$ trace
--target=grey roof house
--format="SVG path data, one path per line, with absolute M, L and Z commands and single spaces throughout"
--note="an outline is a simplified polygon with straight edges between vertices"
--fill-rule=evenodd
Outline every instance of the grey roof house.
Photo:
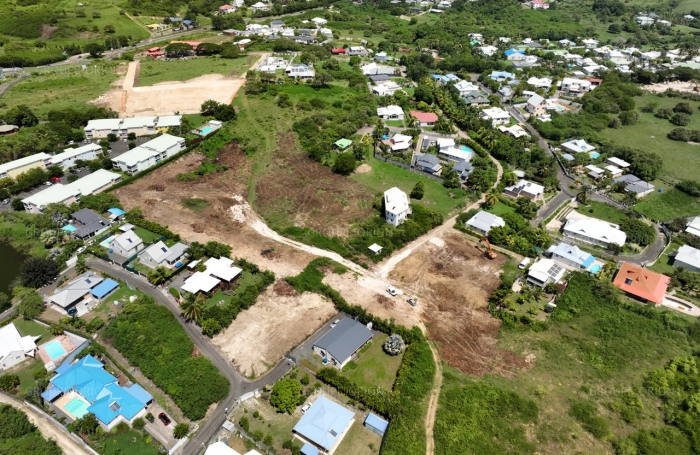
M 700 272 L 700 250 L 694 248 L 687 245 L 681 246 L 676 254 L 673 265 L 676 267 L 683 267 L 689 271 L 694 272 Z
M 501 218 L 488 212 L 480 211 L 465 223 L 478 233 L 485 235 L 494 227 L 505 227 L 505 221 Z
M 121 256 L 129 257 L 135 254 L 144 247 L 142 239 L 136 235 L 133 231 L 130 230 L 118 236 L 111 241 L 109 245 L 110 250 L 111 253 L 115 253 Z
M 110 221 L 102 217 L 93 211 L 88 209 L 81 209 L 71 215 L 73 219 L 79 222 L 82 226 L 76 228 L 73 233 L 77 238 L 84 239 L 91 237 L 107 229 L 110 225 Z
M 441 173 L 442 169 L 439 158 L 435 155 L 429 154 L 423 154 L 425 155 L 418 156 L 415 165 L 417 168 L 424 171 L 435 175 L 439 175 Z
M 464 160 L 459 162 L 453 166 L 452 170 L 456 172 L 459 176 L 464 183 L 468 178 L 471 173 L 474 169 L 473 165 L 471 165 L 468 161 Z
M 53 306 L 59 311 L 65 314 L 71 308 L 84 299 L 85 296 L 89 294 L 92 289 L 103 281 L 103 278 L 89 271 L 79 276 L 70 282 L 63 288 L 56 291 L 49 299 Z
M 363 324 L 350 318 L 345 318 L 339 322 L 336 326 L 318 340 L 313 346 L 313 351 L 317 354 L 324 358 L 324 362 L 341 369 L 351 360 L 352 356 L 368 342 L 372 339 L 373 333 Z

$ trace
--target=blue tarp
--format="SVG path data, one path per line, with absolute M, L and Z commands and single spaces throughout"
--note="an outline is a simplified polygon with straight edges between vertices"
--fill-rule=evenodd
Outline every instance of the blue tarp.
M 42 398 L 50 402 L 63 393 L 58 387 L 53 386 L 53 384 L 50 384 L 48 389 L 46 389 L 46 391 L 41 394 Z
M 100 300 L 102 298 L 118 287 L 119 287 L 119 283 L 111 279 L 105 279 L 104 281 L 90 291 L 91 294 Z
M 312 444 L 305 443 L 301 449 L 301 453 L 304 455 L 317 455 L 320 453 L 318 449 L 311 445 Z
M 107 210 L 109 211 L 108 212 L 116 216 L 121 216 L 125 214 L 126 213 L 124 210 L 117 208 L 111 208 Z
M 382 432 L 385 432 L 388 426 L 388 422 L 385 420 L 377 416 L 370 412 L 365 421 L 365 425 L 369 425 L 374 428 Z
M 71 225 L 67 225 L 62 228 L 63 231 L 72 232 L 76 231 L 77 230 L 76 227 L 75 227 Z

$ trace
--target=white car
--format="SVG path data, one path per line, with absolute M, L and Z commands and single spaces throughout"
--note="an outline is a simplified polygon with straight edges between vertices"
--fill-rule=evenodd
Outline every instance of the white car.
M 301 413 L 304 414 L 306 413 L 311 406 L 312 405 L 306 404 L 301 408 Z
M 52 184 L 52 182 L 48 181 L 46 181 L 45 184 L 47 186 L 51 186 Z
M 340 321 L 341 320 L 337 319 L 335 320 L 331 323 L 330 328 L 335 328 L 333 327 L 337 326 Z
M 392 296 L 396 296 L 397 294 L 397 293 L 396 289 L 391 286 L 388 286 L 386 289 L 387 292 Z

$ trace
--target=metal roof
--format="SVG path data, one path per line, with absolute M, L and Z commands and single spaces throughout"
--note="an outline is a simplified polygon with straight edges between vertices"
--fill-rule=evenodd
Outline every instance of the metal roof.
M 318 340 L 314 345 L 325 350 L 337 360 L 342 363 L 367 342 L 372 336 L 372 332 L 363 324 L 350 318 L 344 318 L 332 329 Z
M 327 450 L 331 449 L 339 438 L 351 423 L 354 417 L 354 413 L 340 405 L 321 395 L 316 400 L 294 427 L 293 431 Z

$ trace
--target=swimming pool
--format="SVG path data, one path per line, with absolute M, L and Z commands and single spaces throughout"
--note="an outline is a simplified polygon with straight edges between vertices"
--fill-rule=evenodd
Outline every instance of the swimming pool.
M 64 406 L 64 409 L 76 418 L 80 418 L 87 414 L 89 405 L 84 402 L 81 398 L 75 397 L 69 402 Z
M 100 245 L 106 248 L 110 248 L 109 247 L 110 242 L 116 238 L 116 235 L 112 235 L 100 243 Z
M 590 267 L 589 271 L 594 274 L 598 273 L 600 271 L 601 267 L 599 264 L 595 264 Z
M 200 135 L 205 135 L 212 131 L 214 129 L 211 127 L 206 127 L 200 130 Z
M 42 346 L 52 360 L 60 357 L 66 355 L 66 351 L 63 347 L 58 340 L 54 340 Z
M 590 152 L 590 157 L 594 159 L 598 158 L 600 157 L 600 153 L 596 152 Z
M 565 110 L 563 106 L 562 106 L 556 105 L 558 106 L 555 106 L 556 111 L 557 111 L 561 112 Z
M 460 145 L 460 149 L 467 152 L 473 153 L 473 150 L 470 148 L 466 146 L 462 145 L 461 147 Z

